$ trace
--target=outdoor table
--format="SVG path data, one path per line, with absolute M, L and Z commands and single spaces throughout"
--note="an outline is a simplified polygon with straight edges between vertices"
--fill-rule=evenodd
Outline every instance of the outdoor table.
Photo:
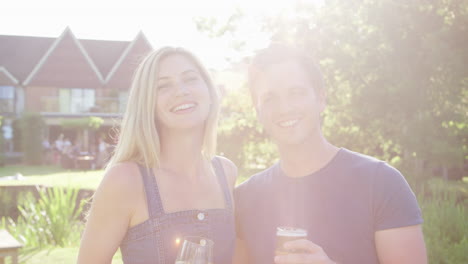
M 76 159 L 76 164 L 77 168 L 81 169 L 88 170 L 92 168 L 92 164 L 94 160 L 94 156 L 90 155 L 84 155 L 80 156 L 77 156 Z
M 18 262 L 18 251 L 23 245 L 10 235 L 7 231 L 2 229 L 1 231 L 0 229 L 0 264 L 4 264 L 4 259 L 9 256 L 12 257 L 12 264 L 17 264 Z

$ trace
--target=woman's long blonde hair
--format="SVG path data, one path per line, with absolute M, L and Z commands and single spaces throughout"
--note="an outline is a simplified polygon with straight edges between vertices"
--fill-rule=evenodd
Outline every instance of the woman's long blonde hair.
M 219 94 L 210 77 L 208 72 L 196 57 L 190 52 L 182 48 L 168 47 L 164 47 L 148 54 L 136 69 L 132 82 L 127 105 L 120 127 L 118 137 L 118 141 L 112 157 L 106 167 L 107 170 L 118 163 L 131 161 L 141 164 L 148 168 L 159 167 L 161 146 L 159 134 L 156 125 L 156 104 L 158 93 L 156 87 L 156 82 L 158 78 L 159 66 L 161 61 L 168 56 L 177 54 L 184 56 L 192 62 L 199 70 L 202 77 L 208 86 L 211 102 L 209 115 L 205 123 L 204 135 L 202 149 L 202 154 L 205 159 L 210 160 L 215 155 L 216 145 L 216 132 L 219 109 Z

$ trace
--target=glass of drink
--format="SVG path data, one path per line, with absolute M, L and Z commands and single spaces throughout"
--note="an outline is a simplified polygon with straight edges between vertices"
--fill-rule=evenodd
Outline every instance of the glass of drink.
M 179 250 L 175 264 L 213 264 L 213 258 L 212 254 L 214 242 L 211 240 L 206 238 L 194 236 L 185 237 Z
M 286 242 L 301 239 L 307 239 L 307 230 L 293 227 L 277 227 L 277 231 L 276 236 L 277 237 L 275 253 L 277 255 L 284 255 L 292 253 L 283 247 Z

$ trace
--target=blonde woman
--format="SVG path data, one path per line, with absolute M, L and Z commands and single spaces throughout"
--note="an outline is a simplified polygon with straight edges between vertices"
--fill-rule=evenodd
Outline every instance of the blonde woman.
M 115 152 L 108 165 L 103 179 L 95 194 L 82 240 L 77 263 L 109 263 L 119 246 L 124 263 L 174 263 L 179 243 L 184 236 L 205 236 L 215 241 L 214 264 L 231 263 L 235 241 L 234 220 L 232 198 L 232 191 L 237 174 L 237 169 L 234 164 L 225 158 L 214 156 L 216 144 L 216 129 L 219 106 L 218 93 L 206 70 L 190 52 L 180 48 L 165 47 L 149 54 L 139 66 L 135 74 L 131 89 L 127 108 L 121 125 L 118 143 Z

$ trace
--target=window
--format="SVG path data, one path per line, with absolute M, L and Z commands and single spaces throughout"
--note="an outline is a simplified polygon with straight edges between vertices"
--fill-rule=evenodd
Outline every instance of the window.
M 119 92 L 119 112 L 122 113 L 125 111 L 128 100 L 129 92 L 127 91 L 123 91 Z
M 14 110 L 15 88 L 12 86 L 0 86 L 0 112 L 14 112 Z
M 95 90 L 93 89 L 72 88 L 70 89 L 59 89 L 60 112 L 67 113 L 80 113 L 89 112 L 91 108 L 95 105 Z

